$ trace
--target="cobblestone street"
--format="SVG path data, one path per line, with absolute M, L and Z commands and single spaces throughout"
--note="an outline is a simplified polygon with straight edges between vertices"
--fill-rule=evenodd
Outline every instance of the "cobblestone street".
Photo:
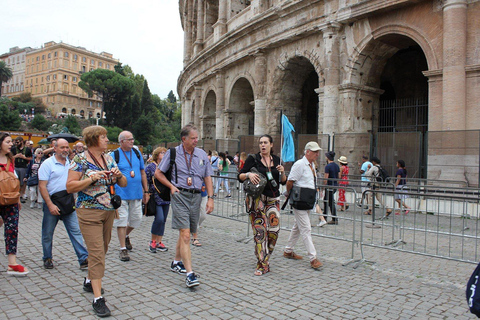
M 362 319 L 475 319 L 468 310 L 465 298 L 465 284 L 475 266 L 471 264 L 373 248 L 365 248 L 365 256 L 376 264 L 363 264 L 357 268 L 341 265 L 351 256 L 351 243 L 319 237 L 313 239 L 324 268 L 315 272 L 306 260 L 295 261 L 282 258 L 282 252 L 289 233 L 283 229 L 271 260 L 271 272 L 261 277 L 254 277 L 255 258 L 252 241 L 245 243 L 236 241 L 246 236 L 247 224 L 210 215 L 198 233 L 203 247 L 192 247 L 194 271 L 200 275 L 201 286 L 191 289 L 186 288 L 184 277 L 169 271 L 178 232 L 171 229 L 170 211 L 164 241 L 170 251 L 152 254 L 147 249 L 153 217 L 144 218 L 142 226 L 131 234 L 133 249 L 130 262 L 121 262 L 118 258 L 118 238 L 114 231 L 107 256 L 106 275 L 103 282 L 107 303 L 112 311 L 112 319 Z M 12 277 L 3 272 L 1 276 L 0 307 L 0 319 L 96 319 L 91 304 L 93 294 L 83 292 L 82 282 L 87 273 L 80 270 L 74 252 L 62 223 L 57 226 L 54 241 L 54 270 L 43 269 L 41 239 L 41 210 L 27 208 L 25 204 L 20 217 L 18 260 L 31 270 L 27 277 Z M 299 243 L 295 252 L 305 255 L 303 244 Z M 0 261 L 3 271 L 8 267 L 4 255 Z

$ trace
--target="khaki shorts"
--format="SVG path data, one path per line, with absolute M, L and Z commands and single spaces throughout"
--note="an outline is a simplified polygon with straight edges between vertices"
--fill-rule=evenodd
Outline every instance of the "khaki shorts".
M 200 213 L 200 207 L 202 198 L 200 193 L 195 194 L 181 191 L 177 193 L 172 194 L 171 198 L 172 218 L 172 229 L 190 229 L 190 233 L 196 233 L 198 225 Z
M 114 221 L 114 227 L 125 227 L 130 226 L 128 227 L 136 228 L 140 227 L 142 219 L 142 200 L 122 200 L 121 207 L 118 208 L 119 218 Z

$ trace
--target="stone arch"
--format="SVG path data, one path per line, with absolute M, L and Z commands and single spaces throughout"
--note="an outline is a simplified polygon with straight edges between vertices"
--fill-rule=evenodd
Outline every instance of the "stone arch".
M 210 35 L 212 35 L 214 31 L 213 26 L 217 21 L 218 20 L 219 0 L 206 0 L 205 3 L 205 30 L 204 35 L 206 40 Z
M 318 110 L 318 95 L 315 90 L 324 86 L 324 82 L 323 73 L 318 74 L 319 63 L 316 68 L 312 61 L 303 55 L 297 54 L 287 60 L 281 62 L 275 72 L 274 79 L 274 98 L 273 96 L 274 105 L 286 115 L 294 126 L 297 133 L 306 134 L 318 134 L 318 119 L 319 115 Z M 274 121 L 278 122 L 279 117 L 269 117 Z M 279 124 L 275 127 L 279 128 Z
M 226 119 L 225 119 L 227 138 L 237 138 L 242 135 L 254 135 L 254 96 L 255 96 L 252 84 L 253 82 L 244 76 L 239 76 L 232 83 L 232 85 L 229 91 L 228 105 L 225 114 Z
M 211 140 L 216 138 L 216 104 L 217 96 L 215 91 L 211 87 L 205 91 L 207 92 L 203 100 L 203 112 L 201 120 L 201 126 L 202 138 Z

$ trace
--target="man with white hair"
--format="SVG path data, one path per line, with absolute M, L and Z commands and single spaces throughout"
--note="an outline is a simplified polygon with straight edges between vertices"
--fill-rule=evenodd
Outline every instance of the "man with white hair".
M 81 142 L 77 142 L 74 147 L 74 148 L 73 152 L 74 150 L 75 155 L 82 154 L 83 154 L 84 150 L 84 144 Z
M 129 236 L 134 229 L 140 227 L 142 218 L 142 202 L 147 203 L 150 196 L 145 172 L 143 159 L 139 151 L 134 148 L 134 138 L 132 133 L 128 131 L 124 131 L 119 134 L 118 140 L 120 144 L 120 148 L 116 149 L 112 154 L 120 170 L 127 179 L 127 186 L 123 188 L 115 184 L 115 191 L 122 199 L 122 203 L 120 209 L 118 207 L 119 219 L 115 220 L 114 225 L 117 229 L 117 233 L 120 244 L 120 255 L 119 257 L 121 261 L 129 261 L 130 257 L 128 252 L 133 249 Z
M 311 231 L 311 225 L 309 215 L 310 211 L 316 207 L 314 203 L 311 209 L 299 209 L 292 205 L 295 219 L 288 241 L 283 254 L 285 258 L 297 260 L 304 258 L 294 253 L 293 248 L 301 236 L 309 257 L 311 268 L 316 269 L 321 268 L 323 265 L 317 258 L 316 250 L 312 240 Z M 311 141 L 306 144 L 305 149 L 304 157 L 294 163 L 288 176 L 286 187 L 291 200 L 291 193 L 293 188 L 309 189 L 317 191 L 316 181 L 317 179 L 314 162 L 318 157 L 321 149 L 317 142 Z

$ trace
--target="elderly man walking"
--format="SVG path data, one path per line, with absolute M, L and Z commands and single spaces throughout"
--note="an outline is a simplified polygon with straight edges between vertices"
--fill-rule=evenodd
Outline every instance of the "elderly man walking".
M 66 199 L 59 196 L 67 197 L 66 190 L 66 185 L 70 163 L 68 159 L 69 149 L 68 142 L 64 139 L 58 139 L 54 144 L 54 155 L 43 162 L 39 169 L 39 186 L 40 192 L 44 200 L 43 209 L 42 234 L 43 260 L 45 269 L 51 269 L 54 267 L 52 259 L 53 234 L 59 220 L 62 220 L 78 259 L 81 269 L 86 269 L 88 266 L 88 253 L 83 243 L 83 238 L 80 229 L 76 213 L 73 209 L 73 201 L 70 208 L 62 208 L 69 209 L 73 212 L 64 212 L 61 210 L 64 199 Z M 59 201 L 56 205 L 53 201 Z
M 119 257 L 121 261 L 129 261 L 130 257 L 128 251 L 131 251 L 133 247 L 129 237 L 132 231 L 136 228 L 140 227 L 142 218 L 142 200 L 147 203 L 150 195 L 145 172 L 143 158 L 138 150 L 133 147 L 135 139 L 130 131 L 124 131 L 119 134 L 118 140 L 120 144 L 120 148 L 116 149 L 112 154 L 121 172 L 127 179 L 127 187 L 120 187 L 117 183 L 115 186 L 115 191 L 122 199 L 121 207 L 118 209 L 119 219 L 114 221 L 114 225 L 117 229 L 117 233 L 120 244 L 120 252 Z
M 313 205 L 311 209 L 307 210 L 298 209 L 293 207 L 295 219 L 288 241 L 283 254 L 285 258 L 299 260 L 304 258 L 294 253 L 294 247 L 301 236 L 306 248 L 311 267 L 316 270 L 324 265 L 317 259 L 317 254 L 312 240 L 311 231 L 311 225 L 309 217 L 309 213 L 315 206 Z M 300 188 L 310 189 L 317 193 L 316 181 L 317 177 L 316 174 L 314 161 L 318 158 L 321 149 L 316 142 L 308 142 L 305 147 L 305 154 L 303 158 L 295 162 L 291 169 L 287 182 L 287 193 L 291 196 L 293 187 Z
M 171 270 L 180 274 L 186 274 L 186 286 L 191 288 L 200 284 L 192 268 L 190 245 L 190 233 L 195 234 L 197 230 L 200 212 L 202 183 L 205 183 L 208 197 L 206 208 L 206 214 L 212 213 L 214 206 L 212 177 L 213 171 L 207 155 L 202 149 L 196 148 L 198 141 L 198 132 L 196 128 L 190 124 L 181 129 L 181 136 L 182 144 L 175 148 L 175 160 L 171 182 L 166 178 L 165 174 L 170 168 L 170 161 L 171 153 L 169 149 L 156 169 L 155 176 L 160 182 L 171 189 L 172 229 L 179 229 L 179 238 L 176 245 L 175 259 L 171 264 Z

